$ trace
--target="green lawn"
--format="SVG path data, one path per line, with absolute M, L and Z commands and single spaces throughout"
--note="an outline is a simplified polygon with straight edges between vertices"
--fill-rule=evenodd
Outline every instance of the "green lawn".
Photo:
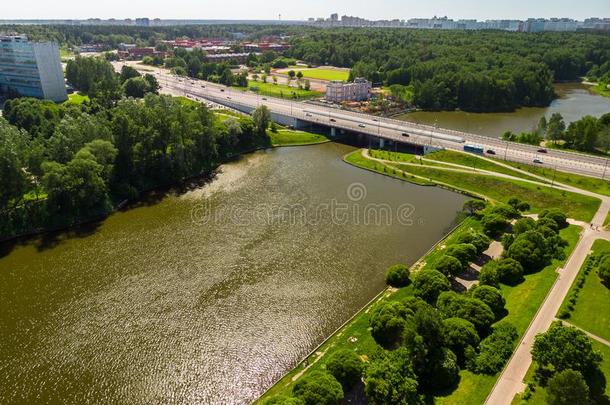
M 329 140 L 325 135 L 318 134 L 295 130 L 283 129 L 279 129 L 275 133 L 269 130 L 267 132 L 268 136 L 270 137 L 272 146 L 288 146 L 305 145 L 328 142 Z
M 72 104 L 76 105 L 81 104 L 85 102 L 87 102 L 91 99 L 86 95 L 82 95 L 78 93 L 73 93 L 68 95 L 68 100 L 64 103 L 67 104 Z
M 591 220 L 601 203 L 599 199 L 520 181 L 498 178 L 491 176 L 476 174 L 467 175 L 463 173 L 440 170 L 429 167 L 419 167 L 396 164 L 392 164 L 397 168 L 428 179 L 448 184 L 462 190 L 466 190 L 479 195 L 484 195 L 496 201 L 506 202 L 512 197 L 516 197 L 531 204 L 531 212 L 538 212 L 550 208 L 558 208 L 571 218 L 587 221 Z
M 412 183 L 422 185 L 434 185 L 434 183 L 411 176 L 402 174 L 397 170 L 388 169 L 380 163 L 374 161 L 363 157 L 360 150 L 356 150 L 343 158 L 348 163 L 361 168 L 373 171 L 393 177 L 411 182 Z
M 308 99 L 321 97 L 322 93 L 316 91 L 300 89 L 282 84 L 273 84 L 269 78 L 267 83 L 263 83 L 262 81 L 256 81 L 248 80 L 248 89 L 251 91 L 256 91 L 253 89 L 258 88 L 257 93 L 263 96 L 268 96 L 284 98 L 289 98 Z M 242 87 L 241 89 L 245 91 L 246 89 Z
M 567 321 L 587 331 L 610 341 L 610 289 L 603 285 L 597 274 L 597 269 L 593 268 L 586 277 L 584 285 L 580 291 L 573 311 Z M 610 242 L 603 240 L 596 240 L 593 246 L 593 254 L 610 253 Z M 561 307 L 567 305 L 569 294 Z M 572 285 L 570 292 L 577 286 Z
M 609 225 L 610 227 L 610 211 L 607 215 L 607 216 L 604 223 L 604 227 L 606 227 L 606 229 Z
M 506 162 L 506 164 L 537 175 L 543 176 L 551 180 L 554 178 L 556 182 L 562 183 L 568 185 L 608 196 L 610 196 L 610 181 L 561 171 L 555 171 L 553 168 L 547 167 L 534 166 L 520 163 L 510 162 Z
M 519 172 L 494 163 L 488 160 L 483 159 L 475 155 L 448 150 L 442 150 L 424 156 L 429 159 L 466 166 L 471 168 L 496 172 L 526 179 L 540 181 L 540 180 L 530 176 L 525 175 Z
M 334 80 L 347 81 L 349 77 L 349 70 L 339 70 L 324 68 L 301 68 L 295 67 L 288 70 L 294 70 L 296 74 L 296 72 L 300 71 L 303 73 L 303 77 L 313 79 L 326 80 L 330 81 Z M 287 74 L 287 70 L 282 72 Z
M 607 346 L 595 340 L 592 340 L 592 344 L 593 348 L 601 353 L 603 358 L 602 362 L 600 365 L 601 370 L 606 378 L 606 388 L 605 390 L 606 396 L 610 397 L 610 347 Z

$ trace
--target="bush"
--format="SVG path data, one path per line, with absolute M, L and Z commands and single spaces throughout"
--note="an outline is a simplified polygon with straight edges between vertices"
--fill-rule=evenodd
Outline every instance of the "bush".
M 604 256 L 600 261 L 598 267 L 598 275 L 602 282 L 606 287 L 610 288 L 610 256 Z
M 465 267 L 463 265 L 458 259 L 452 256 L 447 255 L 443 255 L 436 264 L 436 270 L 442 273 L 447 277 L 452 276 L 457 276 L 463 272 Z
M 456 240 L 457 243 L 464 244 L 471 244 L 475 246 L 478 255 L 482 254 L 489 246 L 491 241 L 489 237 L 484 234 L 480 232 L 475 231 L 471 229 L 467 232 L 460 234 Z
M 502 217 L 507 220 L 512 219 L 519 218 L 520 216 L 519 212 L 513 207 L 509 205 L 505 204 L 498 204 L 491 207 L 487 210 L 487 214 L 496 214 Z
M 410 272 L 408 267 L 399 263 L 388 268 L 386 275 L 386 283 L 391 286 L 398 288 L 407 286 L 410 282 Z
M 514 343 L 518 336 L 516 329 L 511 323 L 503 322 L 495 326 L 492 333 L 482 341 L 479 347 L 479 354 L 474 361 L 475 371 L 481 373 L 492 375 L 501 371 L 505 364 L 512 354 Z
M 327 373 L 318 372 L 314 372 L 309 375 L 297 380 L 293 388 L 292 392 L 295 397 L 303 401 L 304 405 L 339 405 L 343 399 L 344 395 L 341 385 L 333 376 Z
M 483 285 L 477 285 L 469 292 L 473 298 L 479 299 L 489 306 L 492 311 L 497 319 L 501 317 L 506 311 L 504 307 L 505 301 L 500 291 L 496 288 L 491 286 Z
M 515 285 L 520 283 L 524 280 L 523 273 L 524 273 L 523 266 L 517 261 L 511 258 L 502 258 L 497 263 L 496 269 L 499 281 L 505 284 L 510 285 Z
M 279 395 L 271 398 L 267 400 L 262 404 L 265 405 L 304 405 L 304 403 L 301 399 L 293 397 L 283 395 Z
M 447 278 L 443 274 L 436 270 L 422 270 L 416 274 L 413 284 L 414 292 L 415 295 L 423 299 L 427 302 L 432 304 L 435 303 L 440 293 L 444 291 L 449 291 L 451 288 L 451 284 Z
M 471 261 L 477 257 L 477 250 L 475 246 L 471 244 L 467 243 L 458 243 L 460 244 L 449 245 L 445 250 L 445 255 L 454 257 L 460 261 L 464 267 L 467 267 Z
M 363 369 L 363 362 L 357 354 L 351 350 L 345 349 L 335 352 L 330 358 L 326 366 L 328 372 L 336 378 L 346 390 L 352 387 L 360 381 Z
M 504 217 L 498 214 L 485 214 L 481 220 L 482 225 L 485 233 L 490 236 L 495 236 L 503 232 L 507 228 L 509 224 L 508 220 Z
M 547 245 L 544 237 L 537 231 L 531 230 L 519 235 L 511 245 L 507 252 L 507 257 L 511 258 L 519 262 L 528 273 L 539 271 L 550 262 L 550 258 L 547 252 Z
M 535 220 L 531 218 L 527 217 L 523 218 L 521 218 L 516 221 L 513 225 L 512 229 L 514 234 L 517 235 L 521 234 L 527 231 L 535 229 L 537 224 Z

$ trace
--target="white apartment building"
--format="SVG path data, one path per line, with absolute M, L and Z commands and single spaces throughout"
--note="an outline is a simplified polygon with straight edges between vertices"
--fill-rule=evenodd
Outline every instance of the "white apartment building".
M 338 103 L 346 101 L 359 101 L 368 100 L 370 97 L 372 87 L 372 83 L 363 78 L 357 78 L 351 83 L 345 83 L 341 81 L 331 81 L 326 87 L 326 100 Z

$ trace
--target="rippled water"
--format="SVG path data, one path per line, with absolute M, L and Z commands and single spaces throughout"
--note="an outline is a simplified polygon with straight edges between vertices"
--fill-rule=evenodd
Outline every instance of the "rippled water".
M 213 404 L 243 404 L 251 401 L 383 288 L 383 270 L 396 262 L 412 263 L 448 230 L 465 197 L 439 189 L 412 185 L 351 167 L 340 160 L 351 148 L 343 145 L 327 144 L 318 146 L 279 149 L 252 154 L 238 162 L 224 166 L 218 178 L 210 184 L 183 194 L 175 194 L 112 216 L 96 228 L 83 228 L 70 235 L 3 247 L 0 253 L 0 404 L 22 403 Z M 386 203 L 392 208 L 392 224 L 374 225 L 373 215 L 363 215 L 368 203 Z M 401 206 L 401 223 L 393 217 Z M 340 204 L 347 204 L 347 218 Z
M 448 128 L 493 137 L 499 137 L 506 131 L 511 131 L 517 133 L 534 130 L 543 115 L 549 118 L 554 113 L 560 113 L 564 118 L 566 124 L 579 119 L 586 115 L 592 115 L 598 117 L 610 111 L 610 98 L 600 96 L 590 92 L 585 85 L 571 83 L 569 84 L 556 84 L 556 92 L 559 97 L 553 101 L 549 107 L 543 108 L 520 108 L 514 112 L 498 113 L 471 113 L 460 111 L 430 112 L 419 112 L 404 114 L 396 118 L 432 125 L 436 124 L 440 127 Z

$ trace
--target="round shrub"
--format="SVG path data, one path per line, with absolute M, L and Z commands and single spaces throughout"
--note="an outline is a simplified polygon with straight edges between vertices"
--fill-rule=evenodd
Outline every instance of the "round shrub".
M 474 287 L 471 291 L 471 297 L 479 299 L 489 306 L 489 307 L 493 312 L 497 320 L 505 311 L 505 300 L 498 289 L 494 287 L 486 285 L 479 285 Z
M 398 288 L 406 286 L 410 283 L 410 272 L 408 267 L 402 264 L 397 264 L 388 268 L 386 272 L 386 283 L 391 286 Z
M 515 285 L 520 283 L 524 280 L 523 276 L 524 270 L 522 265 L 517 261 L 511 258 L 505 258 L 498 261 L 496 267 L 497 274 L 499 281 L 505 284 L 510 285 Z
M 440 293 L 444 291 L 449 291 L 451 288 L 451 284 L 447 278 L 440 272 L 436 270 L 422 270 L 416 274 L 413 284 L 415 295 L 422 298 L 427 302 L 432 304 L 435 303 Z
M 497 269 L 497 261 L 490 261 L 483 266 L 480 271 L 479 276 L 479 285 L 489 285 L 495 287 L 499 287 L 499 277 Z
M 483 227 L 485 234 L 492 236 L 495 236 L 502 232 L 507 228 L 509 224 L 508 220 L 504 217 L 498 214 L 487 214 L 481 219 L 481 223 Z
M 477 257 L 477 251 L 476 247 L 472 244 L 466 243 L 461 243 L 448 246 L 445 251 L 445 255 L 452 256 L 456 258 L 461 262 L 464 267 L 468 266 L 469 263 Z
M 467 347 L 475 348 L 479 344 L 480 338 L 473 324 L 469 321 L 461 318 L 454 317 L 443 320 L 443 325 L 445 345 L 455 353 L 462 365 L 466 359 L 465 353 Z
M 545 210 L 539 214 L 539 218 L 549 218 L 553 220 L 557 225 L 560 230 L 568 226 L 567 218 L 566 214 L 559 210 L 560 209 L 553 209 Z
M 336 352 L 331 356 L 326 366 L 327 370 L 340 382 L 344 389 L 347 389 L 352 387 L 360 381 L 363 370 L 363 363 L 361 359 L 353 350 L 344 349 Z

